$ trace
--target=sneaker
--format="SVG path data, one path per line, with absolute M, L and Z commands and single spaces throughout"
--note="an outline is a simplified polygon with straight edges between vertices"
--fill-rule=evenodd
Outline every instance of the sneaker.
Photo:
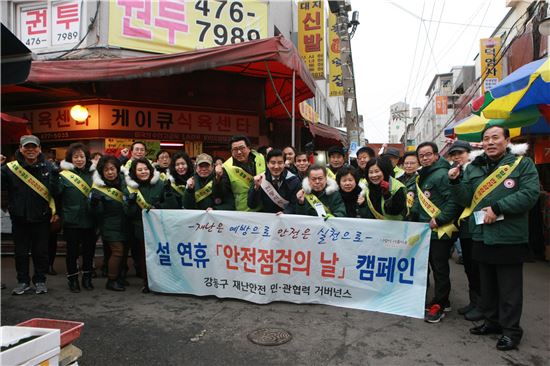
M 425 321 L 431 323 L 436 323 L 440 322 L 441 319 L 445 317 L 445 313 L 439 304 L 434 304 L 428 311 L 425 317 Z
M 426 303 L 425 307 L 425 311 L 428 312 L 432 307 L 432 306 L 436 304 L 434 300 L 429 301 L 431 302 Z M 452 307 L 451 306 L 449 301 L 448 304 L 447 302 L 443 308 L 443 311 L 447 313 L 452 311 Z
M 45 283 L 43 282 L 39 282 L 35 284 L 36 290 L 35 289 L 36 294 L 44 294 L 48 292 L 48 290 Z
M 22 295 L 27 292 L 31 290 L 31 288 L 29 284 L 27 283 L 18 283 L 16 287 L 12 290 L 12 294 L 15 295 Z

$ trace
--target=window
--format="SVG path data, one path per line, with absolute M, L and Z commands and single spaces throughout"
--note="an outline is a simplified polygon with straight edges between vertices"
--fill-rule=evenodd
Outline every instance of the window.
M 44 50 L 48 48 L 57 48 L 62 49 L 69 48 L 80 41 L 81 37 L 81 27 L 82 13 L 81 2 L 77 0 L 64 0 L 62 1 L 34 2 L 28 2 L 15 4 L 16 21 L 16 32 L 20 40 L 31 50 Z

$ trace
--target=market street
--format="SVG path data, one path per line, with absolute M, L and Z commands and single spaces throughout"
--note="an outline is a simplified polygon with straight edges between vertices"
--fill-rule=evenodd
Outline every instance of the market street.
M 106 291 L 104 278 L 94 279 L 95 290 L 74 294 L 68 291 L 63 270 L 65 257 L 58 257 L 55 266 L 60 275 L 48 276 L 49 293 L 45 295 L 28 294 L 14 297 L 10 293 L 16 281 L 12 256 L 4 256 L 2 260 L 2 282 L 8 286 L 2 292 L 2 325 L 11 325 L 36 317 L 81 321 L 85 323 L 81 336 L 74 344 L 84 352 L 79 365 L 366 365 L 411 365 L 415 364 L 478 365 L 547 365 L 550 358 L 550 293 L 549 288 L 550 266 L 544 262 L 526 263 L 524 269 L 524 302 L 522 324 L 525 333 L 518 351 L 500 352 L 495 349 L 497 336 L 473 336 L 467 331 L 473 325 L 457 314 L 456 309 L 465 304 L 467 298 L 464 268 L 451 260 L 451 278 L 453 286 L 451 297 L 452 311 L 439 324 L 428 324 L 422 320 L 379 313 L 319 305 L 301 305 L 281 302 L 259 305 L 238 300 L 178 295 L 141 294 L 141 279 L 134 277 L 128 278 L 131 284 L 124 293 Z M 250 342 L 246 335 L 259 328 L 283 328 L 292 334 L 292 341 L 276 347 L 259 346 Z

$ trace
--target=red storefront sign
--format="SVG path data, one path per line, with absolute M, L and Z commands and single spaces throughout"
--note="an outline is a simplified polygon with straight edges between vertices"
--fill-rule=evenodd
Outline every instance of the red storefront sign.
M 550 140 L 546 139 L 544 140 L 537 140 L 534 150 L 534 156 L 535 164 L 541 164 L 550 163 Z

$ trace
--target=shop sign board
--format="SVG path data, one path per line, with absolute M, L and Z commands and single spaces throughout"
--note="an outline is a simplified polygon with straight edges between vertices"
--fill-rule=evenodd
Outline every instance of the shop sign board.
M 71 46 L 79 42 L 81 37 L 80 29 L 81 27 L 81 1 L 73 0 L 65 0 L 61 1 L 52 1 L 28 2 L 17 6 L 16 8 L 18 31 L 19 39 L 31 50 L 37 50 L 46 48 L 66 45 Z
M 342 64 L 340 50 L 340 40 L 338 32 L 337 16 L 329 11 L 329 58 L 330 96 L 344 96 L 343 85 Z
M 534 156 L 535 164 L 543 164 L 550 163 L 550 140 L 546 139 L 547 140 L 542 140 L 542 139 L 537 141 L 534 145 Z
M 111 0 L 109 10 L 109 45 L 132 49 L 163 53 L 173 53 L 237 43 L 259 39 L 267 37 L 268 13 L 268 6 L 267 2 L 256 0 L 226 1 L 200 0 L 143 0 L 139 1 Z
M 257 116 L 184 110 L 109 105 L 101 104 L 100 109 L 100 128 L 106 130 L 177 132 L 191 132 L 199 134 L 224 135 L 233 135 L 237 134 L 259 136 L 259 120 Z
M 71 131 L 97 130 L 99 127 L 99 105 L 86 105 L 90 116 L 83 122 L 76 121 L 70 117 L 70 113 L 71 105 L 54 108 L 50 108 L 10 112 L 10 114 L 27 119 L 32 126 L 32 131 L 34 134 L 43 133 L 52 133 L 59 134 L 59 137 L 66 135 Z
M 435 99 L 435 114 L 438 115 L 447 115 L 448 111 L 448 100 L 447 96 L 436 96 Z
M 501 56 L 501 41 L 500 37 L 496 37 L 492 38 L 480 39 L 480 55 L 481 71 L 482 89 L 482 93 L 484 93 L 496 85 L 502 78 L 502 62 L 500 62 Z
M 298 46 L 299 53 L 312 75 L 316 80 L 325 79 L 325 22 L 324 1 L 301 0 L 298 4 Z
M 259 117 L 255 115 L 233 114 L 203 111 L 141 107 L 120 105 L 96 104 L 88 104 L 89 117 L 83 122 L 74 121 L 70 116 L 71 105 L 54 108 L 50 108 L 10 112 L 10 114 L 27 119 L 31 124 L 33 133 L 46 140 L 58 140 L 78 138 L 91 138 L 101 136 L 150 140 L 201 141 L 208 135 L 208 141 L 226 143 L 230 136 L 240 134 L 255 138 L 259 136 Z
M 308 122 L 317 123 L 319 122 L 319 115 L 315 110 L 308 102 L 310 100 L 302 101 L 299 105 L 299 109 L 300 113 L 304 119 L 308 121 Z

